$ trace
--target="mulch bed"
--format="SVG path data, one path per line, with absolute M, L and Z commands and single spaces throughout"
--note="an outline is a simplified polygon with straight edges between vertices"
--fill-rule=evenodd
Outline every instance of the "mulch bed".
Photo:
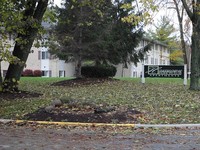
M 67 105 L 60 107 L 55 108 L 51 111 L 49 112 L 45 111 L 45 108 L 42 108 L 33 113 L 28 114 L 23 117 L 27 119 L 29 120 L 40 121 L 63 121 L 70 122 L 99 123 L 136 123 L 138 118 L 143 116 L 143 113 L 134 109 L 111 107 L 111 109 L 106 109 L 109 107 L 94 107 L 87 105 L 88 106 L 78 105 L 78 103 L 76 107 L 70 107 Z
M 100 84 L 106 82 L 114 82 L 119 81 L 119 79 L 109 78 L 77 78 L 73 79 L 67 80 L 57 82 L 52 84 L 52 86 L 71 86 L 69 87 L 74 86 L 82 86 L 96 84 Z

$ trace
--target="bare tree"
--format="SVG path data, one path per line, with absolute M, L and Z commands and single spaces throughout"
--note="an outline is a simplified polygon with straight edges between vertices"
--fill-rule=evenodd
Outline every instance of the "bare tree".
M 188 62 L 187 56 L 187 53 L 186 44 L 184 39 L 183 22 L 184 13 L 185 9 L 184 9 L 183 5 L 181 5 L 179 4 L 179 0 L 173 0 L 175 7 L 175 8 L 177 15 L 179 26 L 180 37 L 181 41 L 181 45 L 183 53 L 184 64 L 188 64 L 189 60 Z

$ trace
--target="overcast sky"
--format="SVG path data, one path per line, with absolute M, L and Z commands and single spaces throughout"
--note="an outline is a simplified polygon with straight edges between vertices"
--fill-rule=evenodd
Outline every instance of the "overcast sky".
M 61 5 L 61 0 L 54 0 L 54 3 L 59 6 Z
M 178 27 L 178 25 L 176 13 L 173 9 L 168 9 L 166 6 L 162 8 L 158 11 L 160 12 L 156 12 L 153 16 L 153 21 L 152 19 L 153 24 L 156 24 L 157 21 L 160 20 L 161 16 L 165 16 L 163 15 L 169 16 L 172 22 L 177 29 Z M 54 0 L 54 3 L 59 6 L 61 6 L 61 1 L 63 0 Z M 152 28 L 152 25 L 149 25 L 145 28 Z

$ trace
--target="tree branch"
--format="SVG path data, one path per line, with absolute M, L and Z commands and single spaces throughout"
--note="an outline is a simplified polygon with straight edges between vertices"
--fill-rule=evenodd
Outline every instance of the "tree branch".
M 193 20 L 192 17 L 193 19 L 193 14 L 191 10 L 190 11 L 188 4 L 187 6 L 186 0 L 181 0 L 184 7 L 190 19 Z
M 37 7 L 36 8 L 35 12 L 33 16 L 33 18 L 37 19 L 38 21 L 42 20 L 43 15 L 46 10 L 48 3 L 49 0 L 39 0 L 38 3 Z

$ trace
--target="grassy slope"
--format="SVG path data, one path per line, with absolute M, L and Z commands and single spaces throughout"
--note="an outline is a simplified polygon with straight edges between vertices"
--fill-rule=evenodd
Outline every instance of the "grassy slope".
M 124 78 L 119 82 L 104 83 L 101 85 L 95 85 L 80 87 L 73 88 L 65 87 L 56 87 L 50 86 L 51 83 L 67 79 L 65 78 L 22 78 L 20 88 L 27 91 L 43 93 L 43 95 L 39 98 L 24 99 L 20 99 L 13 101 L 2 101 L 0 107 L 0 117 L 7 118 L 19 118 L 28 112 L 32 112 L 36 110 L 40 107 L 47 106 L 51 101 L 51 100 L 63 97 L 68 97 L 73 99 L 77 99 L 84 102 L 97 103 L 107 103 L 113 105 L 118 105 L 122 106 L 133 107 L 137 110 L 141 111 L 145 113 L 144 117 L 140 118 L 140 123 L 200 123 L 200 93 L 196 91 L 189 91 L 188 88 L 183 86 L 183 80 L 179 79 L 155 79 L 151 78 L 147 79 L 145 84 L 141 84 L 139 79 Z

